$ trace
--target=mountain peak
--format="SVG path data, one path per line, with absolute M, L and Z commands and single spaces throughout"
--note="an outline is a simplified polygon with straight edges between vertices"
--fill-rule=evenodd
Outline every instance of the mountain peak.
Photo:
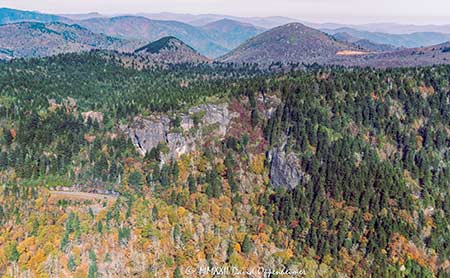
M 156 41 L 150 43 L 136 50 L 135 49 L 135 53 L 142 53 L 157 54 L 162 52 L 163 51 L 176 51 L 183 48 L 189 50 L 193 52 L 196 52 L 193 48 L 186 44 L 184 42 L 173 36 L 168 36 L 160 39 Z
M 151 58 L 152 62 L 161 63 L 177 64 L 178 63 L 190 63 L 207 62 L 210 60 L 203 56 L 190 46 L 185 43 L 177 38 L 173 36 L 168 36 L 160 39 L 156 41 L 150 43 L 134 51 L 135 54 L 138 54 L 148 58 Z
M 225 56 L 221 60 L 227 62 L 250 62 L 258 63 L 287 62 L 312 63 L 319 63 L 324 62 L 333 57 L 340 51 L 355 51 L 359 49 L 351 44 L 338 41 L 332 37 L 320 31 L 306 26 L 300 23 L 294 22 L 267 31 L 249 40 Z

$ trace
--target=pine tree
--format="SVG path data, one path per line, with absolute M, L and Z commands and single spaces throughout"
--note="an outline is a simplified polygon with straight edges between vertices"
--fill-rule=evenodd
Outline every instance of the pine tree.
M 176 278 L 181 278 L 183 277 L 180 269 L 179 266 L 177 266 L 174 272 L 173 277 Z
M 77 266 L 75 260 L 73 256 L 70 256 L 68 261 L 67 268 L 68 268 L 70 272 L 74 272 L 75 271 Z
M 97 259 L 94 251 L 92 250 L 90 250 L 89 253 L 89 259 L 90 261 L 88 273 L 88 278 L 94 278 L 98 277 L 98 273 L 97 275 L 98 270 L 97 263 Z
M 243 242 L 242 243 L 242 250 L 245 254 L 249 254 L 252 248 L 253 248 L 253 244 L 249 236 L 247 235 L 246 235 Z
M 197 187 L 195 178 L 191 175 L 189 175 L 188 180 L 188 185 L 189 193 L 192 194 L 197 192 Z
M 230 242 L 228 246 L 227 253 L 228 261 L 230 257 L 234 252 L 234 247 L 232 242 Z

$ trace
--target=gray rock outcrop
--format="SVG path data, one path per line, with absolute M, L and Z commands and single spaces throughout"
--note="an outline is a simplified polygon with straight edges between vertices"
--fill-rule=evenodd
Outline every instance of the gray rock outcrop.
M 217 105 L 209 104 L 205 104 L 190 109 L 188 114 L 204 113 L 204 117 L 202 119 L 202 124 L 203 126 L 218 124 L 219 126 L 218 131 L 220 136 L 224 136 L 226 133 L 230 123 L 233 118 L 237 116 L 230 112 L 227 105 L 223 104 Z
M 300 184 L 308 181 L 310 177 L 303 171 L 300 159 L 293 153 L 286 154 L 285 151 L 277 148 L 269 153 L 269 158 L 271 162 L 270 173 L 270 178 L 271 184 L 275 187 L 283 187 L 289 189 L 294 189 Z
M 166 144 L 170 151 L 167 157 L 172 158 L 194 151 L 196 147 L 196 141 L 202 137 L 202 129 L 210 126 L 214 127 L 212 135 L 223 137 L 225 136 L 232 120 L 236 115 L 230 112 L 226 104 L 206 104 L 191 108 L 187 113 L 175 115 L 181 119 L 179 128 L 173 128 L 169 117 L 165 115 L 156 115 L 146 118 L 136 117 L 131 126 L 121 126 L 121 129 L 126 132 L 141 154 L 144 155 L 149 151 L 156 147 L 161 143 Z M 193 118 L 197 116 L 197 127 Z

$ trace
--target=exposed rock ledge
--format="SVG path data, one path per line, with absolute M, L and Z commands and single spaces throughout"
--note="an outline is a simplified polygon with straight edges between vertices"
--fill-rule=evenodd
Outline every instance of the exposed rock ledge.
M 269 158 L 271 162 L 270 171 L 270 179 L 272 186 L 277 187 L 283 187 L 291 190 L 295 188 L 302 183 L 308 182 L 310 178 L 308 174 L 303 171 L 300 159 L 293 153 L 286 154 L 283 148 L 276 148 L 269 152 Z
M 196 140 L 201 139 L 203 129 L 208 128 L 213 133 L 208 135 L 223 137 L 226 135 L 232 119 L 239 115 L 230 112 L 226 104 L 206 104 L 191 108 L 188 112 L 177 115 L 181 121 L 179 128 L 173 128 L 171 119 L 166 115 L 154 115 L 147 118 L 135 117 L 131 126 L 123 125 L 121 129 L 126 132 L 142 155 L 156 147 L 161 143 L 166 144 L 170 150 L 169 157 L 173 158 L 183 154 L 195 151 L 196 145 Z M 195 117 L 198 121 L 197 127 L 194 122 Z

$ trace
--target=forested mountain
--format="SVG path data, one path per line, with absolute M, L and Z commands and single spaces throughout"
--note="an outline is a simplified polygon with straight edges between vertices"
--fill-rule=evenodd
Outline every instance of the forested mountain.
M 217 41 L 223 46 L 230 50 L 236 48 L 242 43 L 251 38 L 264 31 L 264 29 L 253 26 L 253 25 L 236 21 L 227 19 L 221 19 L 221 20 L 209 23 L 201 27 L 204 30 L 216 41 Z
M 184 277 L 189 266 L 198 265 L 203 267 L 232 266 L 243 269 L 261 266 L 305 273 L 305 277 L 449 277 L 450 251 L 449 145 L 450 141 L 450 66 L 380 70 L 314 66 L 298 71 L 263 69 L 253 66 L 239 67 L 214 63 L 168 65 L 144 70 L 123 66 L 113 53 L 95 51 L 87 53 L 62 55 L 46 58 L 0 62 L 0 181 L 0 274 L 9 276 L 106 277 Z M 141 50 L 158 52 L 174 39 L 170 38 Z
M 224 15 L 199 15 L 164 13 L 157 14 L 127 15 L 110 17 L 96 13 L 61 16 L 3 8 L 0 11 L 0 23 L 14 23 L 19 25 L 1 25 L 3 36 L 0 40 L 0 58 L 48 56 L 54 54 L 95 49 L 113 49 L 119 51 L 130 51 L 149 42 L 158 40 L 164 37 L 173 36 L 193 47 L 202 55 L 221 61 L 259 63 L 268 64 L 280 62 L 286 63 L 331 64 L 358 66 L 420 66 L 446 63 L 447 56 L 428 49 L 450 41 L 450 35 L 444 32 L 418 32 L 407 34 L 396 34 L 364 31 L 365 26 L 355 26 L 334 28 L 342 25 L 330 24 L 294 23 L 278 26 L 296 20 L 282 17 L 235 17 Z M 67 35 L 48 32 L 48 24 L 60 26 Z M 402 52 L 385 55 L 385 52 L 394 52 L 398 48 L 412 48 L 406 53 L 414 53 L 409 57 Z M 370 52 L 381 52 L 381 55 L 365 56 Z M 23 44 L 23 40 L 32 40 L 34 44 Z M 81 26 L 88 30 L 72 30 Z M 446 29 L 444 26 L 436 26 L 437 30 Z M 117 38 L 123 41 L 117 45 L 117 40 L 111 38 Z M 319 27 L 322 31 L 305 26 Z M 426 30 L 434 26 L 422 26 Z M 275 27 L 261 34 L 265 29 Z M 386 63 L 386 56 L 392 61 Z M 18 41 L 14 40 L 17 31 Z M 416 57 L 415 53 L 424 53 Z M 41 34 L 36 29 L 46 32 Z M 14 52 L 19 54 L 11 57 Z M 35 36 L 42 36 L 41 40 Z
M 211 60 L 206 57 L 201 55 L 194 49 L 180 40 L 174 37 L 165 37 L 142 47 L 133 52 L 138 55 L 138 59 L 148 59 L 148 62 L 146 64 L 152 63 L 157 65 L 160 64 L 180 64 L 191 63 L 193 64 L 205 62 L 210 62 Z
M 43 14 L 36 12 L 16 10 L 4 8 L 0 10 L 0 24 L 24 22 L 56 23 L 55 22 L 80 25 L 97 34 L 105 34 L 112 37 L 120 38 L 126 40 L 134 41 L 136 45 L 148 43 L 150 41 L 155 41 L 166 36 L 174 36 L 191 45 L 204 55 L 213 58 L 223 55 L 249 38 L 263 30 L 252 25 L 230 20 L 222 20 L 200 27 L 193 26 L 183 22 L 172 20 L 152 20 L 143 16 L 124 16 L 110 17 L 95 13 L 87 14 L 74 14 L 65 16 L 61 15 L 53 15 Z M 36 47 L 44 47 L 45 42 L 37 43 Z M 10 37 L 15 36 L 11 32 Z M 169 19 L 166 16 L 161 18 Z
M 362 51 L 353 45 L 345 42 L 338 41 L 332 37 L 315 29 L 313 29 L 299 23 L 292 23 L 269 30 L 249 40 L 231 52 L 220 58 L 221 61 L 228 62 L 240 62 L 269 64 L 275 62 L 282 62 L 286 63 L 293 62 L 309 64 L 316 63 L 325 63 L 336 56 L 338 52 L 345 51 Z
M 23 22 L 3 25 L 0 26 L 0 57 L 9 59 L 12 58 L 23 58 L 49 56 L 62 53 L 88 51 L 92 49 L 102 49 L 130 51 L 139 45 L 139 44 L 107 36 L 103 34 L 94 33 L 87 29 L 78 25 L 69 25 L 62 23 L 56 23 Z
M 347 42 L 338 40 L 331 36 L 298 23 L 292 23 L 265 32 L 249 40 L 231 52 L 219 58 L 221 62 L 242 64 L 245 63 L 257 63 L 263 66 L 269 66 L 272 64 L 302 64 L 339 65 L 351 67 L 371 67 L 384 68 L 416 66 L 428 66 L 438 64 L 449 64 L 450 60 L 449 43 L 419 48 L 411 48 L 376 52 L 369 47 L 377 48 L 377 46 L 370 43 Z

